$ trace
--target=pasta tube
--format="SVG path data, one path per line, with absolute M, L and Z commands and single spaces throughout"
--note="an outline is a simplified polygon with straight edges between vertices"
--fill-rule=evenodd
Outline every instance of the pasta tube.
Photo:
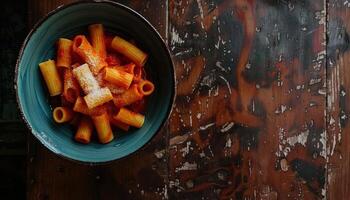
M 106 112 L 106 110 L 105 106 L 99 106 L 92 108 L 94 109 L 89 109 L 86 104 L 83 98 L 82 97 L 78 97 L 73 107 L 73 111 L 78 112 L 83 114 L 92 116 L 95 115 L 100 115 L 105 112 Z
M 133 63 L 129 63 L 129 64 L 122 66 L 112 66 L 113 69 L 125 71 L 125 72 L 135 75 L 135 69 L 136 65 Z
M 85 94 L 89 94 L 91 92 L 100 88 L 98 83 L 91 72 L 87 64 L 84 64 L 72 70 L 72 71 L 75 78 L 76 78 Z
M 115 95 L 113 98 L 113 103 L 114 103 L 116 107 L 120 108 L 131 104 L 142 99 L 143 97 L 143 95 L 139 92 L 137 84 L 132 84 L 128 90 L 127 90 L 123 93 L 119 95 Z
M 97 135 L 100 142 L 104 144 L 112 141 L 114 137 L 113 134 L 110 124 L 108 116 L 108 115 L 106 112 L 101 115 L 97 116 L 93 116 L 92 119 L 94 123 L 95 127 L 97 131 Z
M 147 96 L 151 94 L 151 92 L 152 94 L 155 88 L 153 83 L 147 80 L 141 80 L 138 84 L 138 89 L 141 94 Z
M 69 69 L 65 69 L 64 72 L 63 92 L 64 99 L 71 103 L 74 103 L 79 95 L 80 93 L 80 89 L 79 85 L 77 81 L 74 77 L 72 71 Z
M 116 127 L 122 129 L 120 130 L 128 131 L 130 127 L 130 126 L 113 118 L 114 117 L 110 117 L 110 123 Z
M 75 140 L 79 142 L 84 144 L 88 144 L 90 142 L 93 130 L 93 125 L 91 120 L 87 117 L 83 117 L 79 123 L 77 131 L 74 138 L 75 138 Z
M 73 51 L 77 53 L 89 66 L 91 70 L 94 75 L 97 75 L 100 70 L 104 67 L 108 65 L 107 64 L 103 58 L 97 54 L 93 48 L 84 35 L 79 35 L 74 38 L 73 45 Z
M 53 111 L 53 117 L 54 121 L 58 123 L 62 123 L 67 122 L 73 119 L 74 115 L 74 112 L 70 109 L 66 107 L 56 107 Z
M 141 80 L 142 72 L 141 67 L 137 66 L 134 63 L 130 63 L 124 66 L 117 66 L 111 67 L 114 69 L 121 70 L 131 74 L 133 74 L 133 81 L 135 82 L 139 82 Z
M 119 86 L 116 86 L 116 85 L 104 80 L 103 77 L 103 73 L 99 73 L 99 74 L 96 78 L 97 81 L 101 87 L 108 87 L 112 94 L 117 94 L 115 95 L 123 93 L 126 91 L 126 88 L 123 88 Z
M 56 66 L 59 67 L 70 68 L 72 61 L 71 51 L 72 49 L 72 44 L 73 42 L 71 40 L 63 38 L 59 38 L 59 39 L 57 43 L 57 53 Z
M 105 59 L 107 54 L 106 51 L 106 47 L 104 33 L 104 28 L 102 24 L 93 24 L 88 27 L 92 44 L 93 47 L 97 54 L 103 59 Z
M 95 90 L 91 92 L 87 95 L 84 98 L 84 99 L 86 103 L 88 108 L 91 109 L 95 108 L 95 107 L 103 104 L 109 101 L 113 100 L 113 98 L 112 94 L 108 88 L 106 87 L 104 88 L 100 88 L 102 89 Z
M 105 68 L 103 75 L 104 80 L 105 80 L 118 86 L 125 88 L 129 88 L 130 85 L 133 79 L 133 75 L 124 71 L 119 70 L 111 68 Z
M 147 54 L 142 51 L 134 45 L 129 42 L 118 36 L 115 36 L 112 41 L 111 45 L 112 49 L 113 49 L 122 54 L 131 60 L 137 65 L 140 66 L 144 66 L 145 62 L 146 63 L 148 56 Z
M 141 80 L 142 76 L 142 71 L 141 67 L 136 66 L 133 71 L 134 71 L 134 77 L 133 81 L 135 82 L 139 82 Z
M 58 73 L 57 69 L 53 60 L 49 60 L 39 64 L 39 67 L 44 79 L 50 94 L 50 96 L 56 96 L 62 93 L 62 82 Z
M 117 114 L 113 117 L 114 119 L 129 125 L 132 126 L 139 128 L 142 127 L 143 123 L 144 125 L 145 116 L 138 113 L 133 112 L 125 108 L 121 108 Z

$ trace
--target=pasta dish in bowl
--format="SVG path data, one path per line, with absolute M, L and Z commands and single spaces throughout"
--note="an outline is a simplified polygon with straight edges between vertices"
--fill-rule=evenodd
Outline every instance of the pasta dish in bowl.
M 118 3 L 107 1 L 78 2 L 61 7 L 51 12 L 34 27 L 27 37 L 23 45 L 17 62 L 15 86 L 18 104 L 22 117 L 34 136 L 45 146 L 58 155 L 69 159 L 86 163 L 103 163 L 122 158 L 142 148 L 161 128 L 169 117 L 175 97 L 175 76 L 170 54 L 162 38 L 147 20 L 131 9 Z

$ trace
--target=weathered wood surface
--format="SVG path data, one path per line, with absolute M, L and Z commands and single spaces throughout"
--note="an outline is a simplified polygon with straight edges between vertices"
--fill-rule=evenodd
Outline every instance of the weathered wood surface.
M 22 5 L 18 5 L 13 2 L 5 2 L 1 5 L 4 6 L 4 12 L 0 12 L 0 36 L 1 40 L 0 57 L 0 101 L 0 156 L 22 155 L 22 156 L 26 154 L 25 147 L 25 127 L 19 120 L 14 89 L 13 90 L 14 68 L 20 47 L 27 31 L 27 25 L 25 20 L 27 7 L 24 1 Z
M 325 107 L 326 103 L 325 34 L 325 6 L 323 1 L 263 1 L 245 0 L 223 1 L 175 1 L 170 3 L 170 47 L 175 57 L 179 86 L 176 108 L 170 122 L 171 126 L 169 178 L 172 197 L 182 199 L 199 198 L 218 199 L 319 199 L 325 196 L 326 159 L 327 155 L 326 147 Z
M 327 170 L 328 172 L 328 183 L 329 187 L 327 192 L 329 199 L 349 199 L 350 195 L 350 152 L 349 148 L 350 140 L 350 128 L 348 120 L 350 110 L 349 106 L 350 98 L 350 73 L 349 66 L 350 62 L 349 45 L 349 39 L 350 25 L 349 21 L 350 17 L 350 1 L 329 0 L 328 9 L 329 21 L 328 25 L 327 66 L 327 85 L 328 89 L 327 110 L 327 124 L 328 146 L 329 162 Z
M 343 0 L 316 1 L 310 0 L 297 1 L 287 0 L 156 0 L 138 1 L 121 1 L 140 12 L 155 25 L 167 41 L 174 58 L 178 84 L 176 104 L 167 127 L 143 150 L 132 156 L 105 166 L 85 166 L 58 158 L 31 137 L 29 143 L 27 195 L 29 199 L 234 199 L 348 199 L 350 195 L 350 164 L 348 120 L 349 109 L 346 104 L 350 88 L 348 64 L 349 22 L 348 13 L 350 2 Z M 29 0 L 30 25 L 40 17 L 57 6 L 71 1 L 49 1 Z
M 25 199 L 26 165 L 26 139 L 25 141 L 26 130 L 25 126 L 19 121 L 16 105 L 16 100 L 13 87 L 14 67 L 20 46 L 27 32 L 26 15 L 26 1 L 22 1 L 21 4 L 11 1 L 1 2 L 2 13 L 0 12 L 0 68 L 0 103 L 0 175 L 1 179 L 0 184 L 0 199 Z

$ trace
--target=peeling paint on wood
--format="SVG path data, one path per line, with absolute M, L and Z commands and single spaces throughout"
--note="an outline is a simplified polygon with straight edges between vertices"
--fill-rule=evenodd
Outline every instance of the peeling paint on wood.
M 176 109 L 177 115 L 172 115 L 170 128 L 173 139 L 179 135 L 191 133 L 187 140 L 195 143 L 198 148 L 189 149 L 186 142 L 179 143 L 170 152 L 170 180 L 181 180 L 176 185 L 182 189 L 170 190 L 170 197 L 177 198 L 193 197 L 230 199 L 278 199 L 297 198 L 311 199 L 323 197 L 326 185 L 322 182 L 315 184 L 301 171 L 299 166 L 307 166 L 304 161 L 320 168 L 326 168 L 326 145 L 327 136 L 325 130 L 326 81 L 325 64 L 326 60 L 325 37 L 325 25 L 326 7 L 322 1 L 316 2 L 306 1 L 302 2 L 292 1 L 248 1 L 243 0 L 225 1 L 209 1 L 198 0 L 190 1 L 170 2 L 170 26 L 175 27 L 177 35 L 194 37 L 181 44 L 176 44 L 177 36 L 170 38 L 171 48 L 175 56 L 175 63 L 181 60 L 182 65 L 192 62 L 191 54 L 205 57 L 202 69 L 198 76 L 189 78 L 195 87 L 183 93 L 183 87 L 179 87 Z M 221 167 L 225 168 L 231 172 L 224 183 L 206 181 L 202 182 L 194 181 L 206 176 Z M 197 169 L 191 173 L 176 170 L 186 163 L 196 163 Z M 186 78 L 188 72 L 178 70 L 179 86 Z M 186 46 L 194 49 L 185 56 L 176 54 Z M 190 17 L 198 20 L 191 24 L 181 23 Z M 205 155 L 212 155 L 214 160 L 208 162 Z M 291 171 L 298 171 L 302 179 L 298 180 L 297 176 Z M 187 123 L 189 116 L 195 116 Z M 180 155 L 186 152 L 185 156 Z

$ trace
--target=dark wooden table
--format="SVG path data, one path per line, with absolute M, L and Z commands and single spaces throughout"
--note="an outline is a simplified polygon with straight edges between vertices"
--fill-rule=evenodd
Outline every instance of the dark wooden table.
M 348 105 L 350 93 L 350 54 L 348 50 L 350 25 L 350 1 L 341 0 L 145 0 L 121 1 L 144 15 L 160 32 L 172 53 L 177 75 L 178 87 L 176 104 L 168 124 L 143 150 L 125 159 L 101 166 L 85 166 L 59 158 L 47 150 L 29 134 L 27 168 L 27 199 L 244 199 L 248 200 L 257 199 L 320 199 L 345 200 L 350 198 L 350 132 L 348 119 L 350 110 Z M 48 12 L 60 5 L 71 1 L 50 0 L 52 1 L 28 0 L 29 21 L 31 25 Z

